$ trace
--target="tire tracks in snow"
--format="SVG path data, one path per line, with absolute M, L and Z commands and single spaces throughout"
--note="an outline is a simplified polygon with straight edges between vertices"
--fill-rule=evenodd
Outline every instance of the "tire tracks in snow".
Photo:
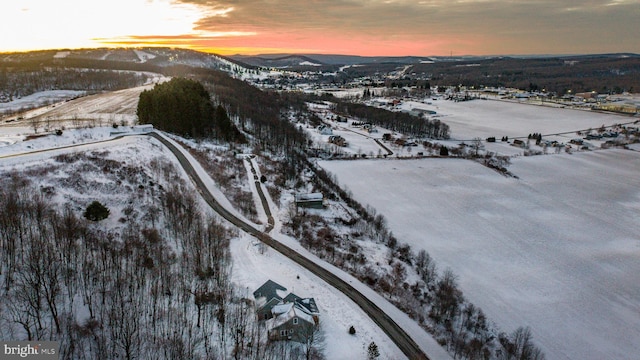
M 261 183 L 259 179 L 258 175 L 253 163 L 252 158 L 244 158 L 249 163 L 255 184 L 256 189 L 260 198 L 262 206 L 267 217 L 267 222 L 268 224 L 264 231 L 265 233 L 269 233 L 274 229 L 275 223 L 272 213 L 267 200 L 262 189 Z

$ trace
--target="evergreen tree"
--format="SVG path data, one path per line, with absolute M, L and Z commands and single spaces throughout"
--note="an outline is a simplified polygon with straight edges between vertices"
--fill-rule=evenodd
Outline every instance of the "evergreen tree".
M 93 201 L 86 209 L 83 215 L 86 219 L 93 221 L 100 221 L 107 218 L 111 212 L 108 208 L 98 201 Z
M 368 347 L 367 354 L 367 359 L 369 360 L 373 360 L 377 359 L 380 355 L 380 353 L 377 344 L 374 343 L 376 342 L 371 342 Z

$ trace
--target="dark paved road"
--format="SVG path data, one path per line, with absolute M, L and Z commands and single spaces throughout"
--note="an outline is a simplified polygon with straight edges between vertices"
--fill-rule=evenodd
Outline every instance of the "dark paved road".
M 155 138 L 161 142 L 175 155 L 184 169 L 196 185 L 203 198 L 211 208 L 228 221 L 248 233 L 256 237 L 264 243 L 300 265 L 343 293 L 361 307 L 365 312 L 391 339 L 410 360 L 429 359 L 414 340 L 380 308 L 356 289 L 336 275 L 327 270 L 288 247 L 277 241 L 266 233 L 260 231 L 237 217 L 219 204 L 208 190 L 204 183 L 192 165 L 177 147 L 156 132 L 147 134 Z

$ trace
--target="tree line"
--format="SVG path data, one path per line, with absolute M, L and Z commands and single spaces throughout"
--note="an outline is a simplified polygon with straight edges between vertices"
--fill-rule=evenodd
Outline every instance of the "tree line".
M 145 84 L 151 76 L 150 72 L 161 73 L 163 68 L 153 65 L 115 61 L 75 58 L 68 59 L 64 58 L 59 59 L 53 58 L 57 51 L 48 50 L 25 53 L 6 54 L 0 55 L 0 102 L 7 102 L 42 91 L 53 90 L 75 90 L 92 92 L 121 90 Z
M 507 57 L 490 59 L 474 60 L 462 62 L 437 62 L 433 64 L 417 64 L 413 65 L 412 71 L 418 73 L 425 72 L 431 76 L 431 83 L 435 85 L 452 86 L 461 84 L 478 88 L 483 86 L 496 87 L 510 87 L 532 91 L 545 91 L 555 93 L 560 97 L 569 91 L 574 93 L 595 91 L 604 94 L 628 92 L 637 92 L 640 87 L 640 57 L 632 55 L 628 56 L 604 55 L 586 55 L 580 56 L 520 59 Z
M 232 78 L 220 71 L 201 69 L 194 69 L 195 75 L 213 94 L 215 102 L 224 105 L 237 121 L 241 129 L 252 137 L 256 145 L 265 150 L 289 156 L 296 152 L 301 152 L 305 150 L 307 143 L 307 135 L 290 122 L 288 117 L 291 109 L 300 108 L 301 104 L 294 96 L 272 92 L 263 91 L 243 81 Z
M 0 102 L 11 101 L 38 92 L 50 90 L 77 90 L 93 92 L 104 91 L 113 91 L 143 85 L 150 76 L 144 73 L 88 69 L 81 70 L 64 68 L 41 68 L 30 70 L 23 70 L 12 68 L 0 67 Z
M 352 102 L 336 101 L 336 111 L 345 114 L 362 119 L 362 120 L 376 125 L 392 131 L 396 131 L 404 134 L 408 136 L 423 137 L 442 139 L 448 139 L 450 134 L 450 130 L 448 125 L 438 120 L 431 120 L 421 117 L 417 117 L 407 113 L 401 112 L 396 112 Z

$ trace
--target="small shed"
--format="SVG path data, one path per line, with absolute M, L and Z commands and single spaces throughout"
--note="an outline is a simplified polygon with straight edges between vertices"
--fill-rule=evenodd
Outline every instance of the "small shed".
M 296 206 L 306 208 L 310 208 L 323 209 L 323 193 L 309 193 L 307 194 L 296 194 L 295 197 Z

